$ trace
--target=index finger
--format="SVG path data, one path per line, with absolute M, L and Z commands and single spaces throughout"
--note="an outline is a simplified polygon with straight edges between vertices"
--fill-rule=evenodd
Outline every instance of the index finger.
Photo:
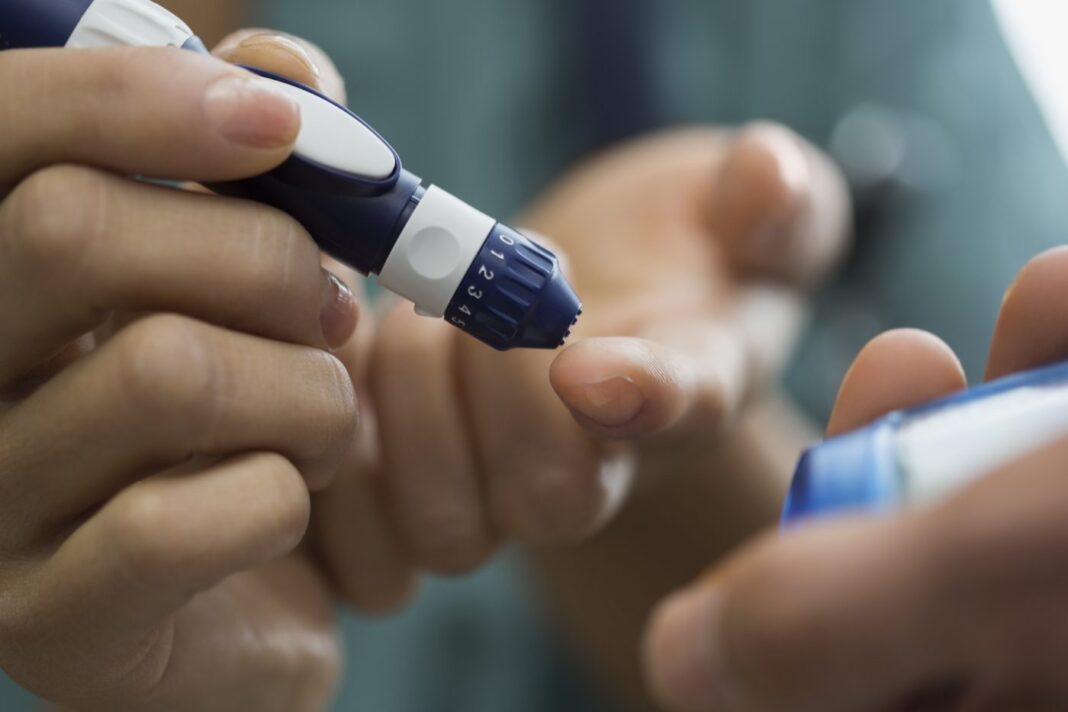
M 0 192 L 8 189 L 39 168 L 56 163 L 79 163 L 121 172 L 159 178 L 222 181 L 263 173 L 283 161 L 291 151 L 300 126 L 299 106 L 265 80 L 215 59 L 183 50 L 146 48 L 16 50 L 0 53 L 0 127 Z
M 1045 252 L 1034 258 L 1021 270 L 1016 280 L 1006 293 L 994 333 L 986 373 L 987 380 L 993 379 L 1060 360 L 1068 357 L 1068 247 L 1058 247 Z

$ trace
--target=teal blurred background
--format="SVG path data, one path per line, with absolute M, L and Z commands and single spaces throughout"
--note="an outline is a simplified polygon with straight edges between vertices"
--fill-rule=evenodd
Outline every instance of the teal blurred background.
M 857 184 L 863 207 L 857 247 L 841 276 L 819 298 L 810 327 L 787 379 L 793 394 L 816 419 L 825 417 L 841 376 L 860 345 L 881 330 L 899 326 L 921 327 L 942 335 L 961 355 L 971 377 L 979 376 L 1001 295 L 1020 266 L 1031 256 L 1063 241 L 1068 183 L 1063 161 L 1003 41 L 990 6 L 981 0 L 511 0 L 491 3 L 483 0 L 268 0 L 258 3 L 255 22 L 314 39 L 334 57 L 347 78 L 351 105 L 394 143 L 410 168 L 493 214 L 512 215 L 574 160 L 619 138 L 659 127 L 688 123 L 731 124 L 760 117 L 782 121 L 864 169 L 873 158 L 849 154 L 874 119 L 902 135 L 909 161 L 874 187 Z M 508 555 L 476 576 L 458 582 L 433 581 L 410 612 L 386 623 L 347 618 L 349 669 L 337 709 L 383 712 L 587 711 L 599 708 L 531 598 L 516 560 Z M 31 709 L 31 699 L 6 682 L 0 684 L 0 711 Z

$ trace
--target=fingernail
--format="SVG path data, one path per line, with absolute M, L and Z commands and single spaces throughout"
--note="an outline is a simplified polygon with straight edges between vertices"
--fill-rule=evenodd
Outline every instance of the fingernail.
M 751 236 L 751 246 L 754 251 L 763 252 L 775 250 L 788 239 L 803 212 L 807 199 L 811 178 L 809 165 L 803 149 L 795 140 L 786 135 L 772 134 L 775 138 L 768 138 L 769 143 L 765 148 L 774 167 L 773 171 L 781 192 L 780 204 L 765 214 L 757 223 Z
M 622 426 L 636 418 L 645 403 L 645 396 L 632 380 L 622 377 L 615 377 L 596 383 L 572 386 L 561 390 L 561 396 L 568 407 L 601 426 L 610 428 Z
M 280 34 L 262 33 L 246 37 L 236 47 L 224 50 L 224 58 L 228 61 L 234 61 L 238 64 L 250 64 L 270 69 L 275 73 L 293 76 L 296 71 L 303 82 L 313 84 L 315 89 L 320 89 L 323 76 L 308 50 L 293 39 Z M 279 65 L 278 52 L 282 52 L 291 60 L 299 64 L 303 72 L 291 66 Z M 305 75 L 313 79 L 309 82 Z
M 736 709 L 739 698 L 736 683 L 725 666 L 719 640 L 722 609 L 721 598 L 709 590 L 683 591 L 667 600 L 655 614 L 648 652 L 653 687 L 658 695 L 671 705 L 682 709 L 727 710 Z
M 277 148 L 294 141 L 300 126 L 300 109 L 296 102 L 274 86 L 269 80 L 251 76 L 230 75 L 216 81 L 207 90 L 204 100 L 207 119 L 225 137 L 233 143 L 252 148 Z
M 742 251 L 760 262 L 786 258 L 781 249 L 789 239 L 805 207 L 812 178 L 809 160 L 799 139 L 789 131 L 775 126 L 759 126 L 747 130 L 741 134 L 732 148 L 713 209 L 725 214 L 729 230 L 741 243 Z
M 286 52 L 302 63 L 316 76 L 321 76 L 320 70 L 302 45 L 288 37 L 276 34 L 261 34 L 250 36 L 242 41 L 239 46 L 245 48 L 255 48 L 265 46 L 273 46 Z
M 320 323 L 325 341 L 332 348 L 337 348 L 345 344 L 354 332 L 358 316 L 357 304 L 354 295 L 345 283 L 334 274 L 324 269 L 320 317 Z

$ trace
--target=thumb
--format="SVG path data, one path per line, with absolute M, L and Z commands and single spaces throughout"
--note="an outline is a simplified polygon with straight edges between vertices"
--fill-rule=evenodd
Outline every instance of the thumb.
M 222 40 L 212 52 L 219 58 L 231 63 L 251 66 L 283 76 L 320 91 L 336 101 L 344 103 L 346 99 L 345 85 L 341 75 L 326 53 L 316 45 L 304 39 L 262 29 L 244 29 L 233 33 Z

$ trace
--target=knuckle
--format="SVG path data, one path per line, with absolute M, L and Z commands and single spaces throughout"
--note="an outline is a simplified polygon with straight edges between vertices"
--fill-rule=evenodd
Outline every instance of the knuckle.
M 141 320 L 124 330 L 116 340 L 116 377 L 126 404 L 133 412 L 139 422 L 152 429 L 177 430 L 190 441 L 199 432 L 210 432 L 217 402 L 220 396 L 220 360 L 213 358 L 204 326 L 191 319 L 174 315 L 158 315 Z
M 7 208 L 10 228 L 9 239 L 15 241 L 16 255 L 31 268 L 53 273 L 61 272 L 68 274 L 82 266 L 90 246 L 106 235 L 107 199 L 106 181 L 101 174 L 91 169 L 75 166 L 60 165 L 42 169 L 22 182 L 9 197 Z
M 87 54 L 78 80 L 96 95 L 113 99 L 128 94 L 133 88 L 135 73 L 141 70 L 149 54 L 154 50 L 134 47 L 115 47 L 95 50 Z
M 260 471 L 257 481 L 258 495 L 267 503 L 262 514 L 265 537 L 270 543 L 271 551 L 290 551 L 298 545 L 305 535 L 311 515 L 311 506 L 309 494 L 299 471 L 287 458 L 275 453 L 264 453 L 257 456 L 256 464 Z
M 242 215 L 243 231 L 242 242 L 247 244 L 246 265 L 251 282 L 250 287 L 253 294 L 268 298 L 281 295 L 292 304 L 309 305 L 314 312 L 318 312 L 321 292 L 319 250 L 304 229 L 294 220 L 280 211 L 255 205 L 253 215 Z
M 159 532 L 166 529 L 166 523 L 173 515 L 172 508 L 163 492 L 149 485 L 134 486 L 116 497 L 108 507 L 106 539 L 117 571 L 127 584 L 139 590 L 154 589 L 174 576 L 175 567 L 164 537 L 159 536 Z

